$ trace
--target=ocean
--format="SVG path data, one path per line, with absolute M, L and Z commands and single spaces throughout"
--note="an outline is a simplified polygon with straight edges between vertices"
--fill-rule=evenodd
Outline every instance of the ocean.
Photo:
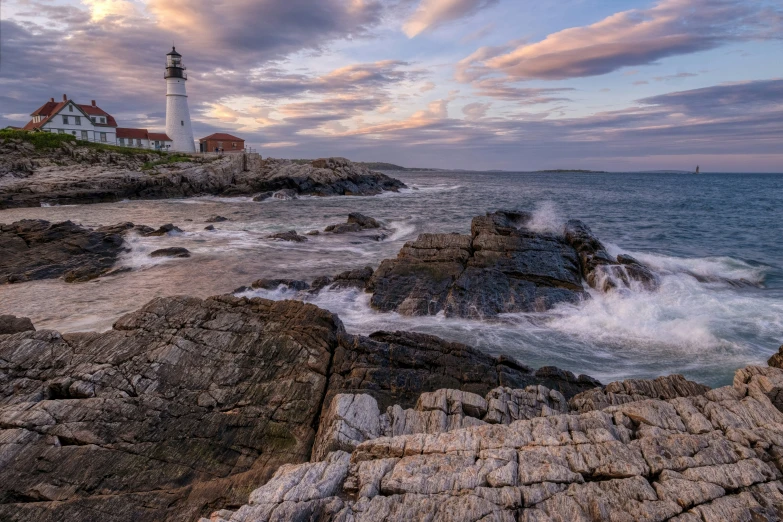
M 368 295 L 357 291 L 325 292 L 310 301 L 338 314 L 349 332 L 366 334 L 382 329 L 424 332 L 472 345 L 489 353 L 509 355 L 533 367 L 553 365 L 605 381 L 679 373 L 710 386 L 729 384 L 736 369 L 749 364 L 762 364 L 783 342 L 783 174 L 543 173 L 477 172 L 388 172 L 412 188 L 375 197 L 307 197 L 289 201 L 215 197 L 1 210 L 0 222 L 9 223 L 21 219 L 71 220 L 90 227 L 126 221 L 154 226 L 172 222 L 184 231 L 167 237 L 130 238 L 131 251 L 119 261 L 133 271 L 76 285 L 54 280 L 0 286 L 0 312 L 31 317 L 38 329 L 47 328 L 68 332 L 109 329 L 114 320 L 158 296 L 181 295 L 207 296 L 228 293 L 259 278 L 314 278 L 368 265 L 376 268 L 382 259 L 394 257 L 405 242 L 424 232 L 469 232 L 471 217 L 500 209 L 532 210 L 538 230 L 560 230 L 566 219 L 577 218 L 588 224 L 613 254 L 626 252 L 652 267 L 663 279 L 658 292 L 590 292 L 592 298 L 578 305 L 563 305 L 545 313 L 509 314 L 490 321 L 448 319 L 441 316 L 411 318 L 371 310 Z M 382 242 L 346 236 L 317 236 L 302 244 L 266 240 L 267 234 L 294 229 L 302 233 L 345 221 L 349 212 L 360 212 L 386 222 L 395 232 Z M 148 258 L 153 249 L 182 245 L 193 253 L 189 259 Z M 232 220 L 215 224 L 216 232 L 204 231 L 206 217 L 217 214 Z M 277 300 L 293 295 L 279 290 L 248 293 Z

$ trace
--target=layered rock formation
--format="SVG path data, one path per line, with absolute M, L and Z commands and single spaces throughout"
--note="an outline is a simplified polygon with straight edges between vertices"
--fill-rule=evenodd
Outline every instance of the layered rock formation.
M 496 389 L 485 398 L 449 389 L 422 395 L 415 409 L 390 408 L 383 415 L 368 396 L 337 395 L 323 416 L 312 463 L 281 467 L 270 481 L 249 494 L 249 503 L 236 510 L 220 510 L 211 515 L 210 522 L 265 522 L 273 520 L 396 521 L 408 520 L 525 522 L 631 520 L 690 522 L 780 520 L 783 515 L 783 415 L 779 398 L 783 385 L 783 369 L 751 367 L 738 371 L 733 386 L 708 391 L 678 382 L 629 382 L 613 385 L 618 391 L 674 394 L 700 391 L 704 394 L 663 399 L 646 399 L 577 414 L 562 413 L 563 399 L 539 386 L 511 393 Z M 518 419 L 493 412 L 521 411 L 520 403 L 528 407 Z
M 217 509 L 239 507 L 253 488 L 265 483 L 284 464 L 300 464 L 309 461 L 322 412 L 328 409 L 334 397 L 348 394 L 365 396 L 381 406 L 414 407 L 422 394 L 446 387 L 484 395 L 497 388 L 544 384 L 562 392 L 559 403 L 598 384 L 594 381 L 546 370 L 540 377 L 516 361 L 492 358 L 466 346 L 416 334 L 380 332 L 368 338 L 346 334 L 336 315 L 297 301 L 248 300 L 225 296 L 203 300 L 185 297 L 157 299 L 117 321 L 110 332 L 61 335 L 52 331 L 21 331 L 0 338 L 0 519 L 12 521 L 129 521 L 194 520 Z M 462 410 L 474 412 L 465 398 Z
M 623 263 L 609 256 L 600 242 L 582 222 L 570 221 L 561 235 L 531 231 L 526 226 L 532 217 L 527 213 L 500 211 L 472 219 L 471 235 L 449 234 L 423 234 L 415 241 L 406 244 L 396 258 L 383 261 L 367 285 L 368 291 L 372 292 L 371 306 L 382 311 L 394 311 L 407 315 L 434 315 L 442 312 L 447 316 L 479 318 L 496 316 L 503 313 L 544 311 L 559 303 L 567 302 L 574 303 L 586 297 L 582 281 L 605 291 L 619 284 L 630 285 L 637 282 L 648 289 L 654 289 L 657 279 L 648 269 L 637 262 Z
M 235 196 L 256 194 L 260 192 L 275 191 L 324 196 L 339 195 L 375 195 L 387 190 L 395 191 L 406 186 L 400 181 L 342 158 L 321 159 L 306 163 L 297 163 L 286 160 L 263 159 L 257 155 L 233 154 L 220 157 L 194 156 L 183 162 L 169 163 L 164 155 L 146 154 L 130 149 L 120 151 L 92 146 L 88 147 L 65 141 L 58 148 L 36 149 L 32 143 L 20 140 L 6 140 L 0 143 L 0 209 L 48 204 L 76 204 L 117 201 L 124 199 L 151 199 L 215 195 Z

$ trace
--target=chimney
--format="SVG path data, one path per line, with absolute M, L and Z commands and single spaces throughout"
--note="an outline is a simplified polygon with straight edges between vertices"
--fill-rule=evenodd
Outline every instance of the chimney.
M 54 102 L 54 97 L 51 97 L 50 100 L 50 102 Z
M 94 108 L 96 106 L 96 102 L 95 100 L 91 100 L 91 104 Z
M 69 101 L 68 100 L 67 95 L 65 94 L 63 94 L 63 102 Z

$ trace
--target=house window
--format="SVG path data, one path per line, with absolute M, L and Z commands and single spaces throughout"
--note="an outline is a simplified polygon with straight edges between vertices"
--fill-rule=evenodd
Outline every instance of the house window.
M 88 140 L 88 132 L 83 130 L 82 132 L 81 130 L 81 139 L 84 140 Z
M 81 117 L 79 116 L 75 116 L 75 124 L 77 125 L 81 125 Z
M 124 138 L 120 138 L 119 137 L 118 142 L 120 146 L 124 146 L 125 142 L 124 144 Z
M 76 131 L 74 131 L 76 130 L 72 131 L 72 135 L 76 136 L 74 135 L 76 135 Z
M 73 106 L 71 105 L 69 105 L 69 111 L 72 112 L 73 112 Z
M 141 144 L 141 139 L 136 139 L 136 145 L 139 147 L 141 147 L 142 143 Z
M 96 118 L 94 117 L 92 117 L 90 118 L 93 123 L 96 123 Z
M 103 117 L 100 118 L 100 123 L 105 123 L 105 118 Z
M 65 132 L 65 130 L 63 129 L 58 129 L 58 133 L 60 134 L 64 134 Z
M 237 144 L 235 143 L 237 142 L 232 142 L 232 148 L 236 149 Z
M 65 124 L 69 124 L 69 117 L 64 115 L 62 117 L 64 125 Z
M 223 148 L 223 143 L 224 142 L 220 141 L 216 143 L 219 148 Z
M 104 143 L 107 141 L 107 134 L 103 132 L 101 133 L 100 134 L 100 141 Z

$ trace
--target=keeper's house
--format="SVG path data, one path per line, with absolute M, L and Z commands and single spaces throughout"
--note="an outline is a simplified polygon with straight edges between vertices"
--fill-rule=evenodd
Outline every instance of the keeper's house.
M 22 129 L 29 131 L 39 131 L 63 134 L 69 134 L 80 140 L 124 146 L 167 150 L 173 142 L 165 133 L 151 133 L 144 129 L 118 128 L 115 118 L 97 106 L 96 101 L 92 100 L 90 105 L 78 104 L 64 95 L 61 102 L 57 102 L 52 98 L 31 114 L 32 120 Z
M 216 133 L 199 140 L 199 152 L 214 152 L 218 149 L 225 153 L 234 152 L 244 152 L 245 144 L 244 139 L 225 133 Z

